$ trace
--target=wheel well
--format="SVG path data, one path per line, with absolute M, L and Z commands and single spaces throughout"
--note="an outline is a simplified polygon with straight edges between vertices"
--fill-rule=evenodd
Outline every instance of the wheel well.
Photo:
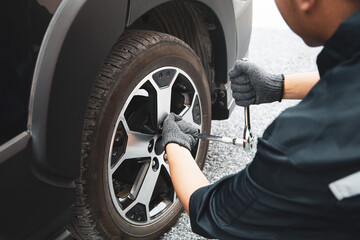
M 219 20 L 213 11 L 205 5 L 197 2 L 184 2 L 172 1 L 160 5 L 154 8 L 143 15 L 127 28 L 132 29 L 138 29 L 151 30 L 166 33 L 174 36 L 186 42 L 195 52 L 200 58 L 206 72 L 210 87 L 212 103 L 216 102 L 217 96 L 217 89 L 221 89 L 221 84 L 227 83 L 227 60 L 225 39 L 223 30 Z

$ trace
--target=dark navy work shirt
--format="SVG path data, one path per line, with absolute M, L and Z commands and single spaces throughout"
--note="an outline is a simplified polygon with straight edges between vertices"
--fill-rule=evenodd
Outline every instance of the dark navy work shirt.
M 360 239 L 360 38 L 360 10 L 344 22 L 327 42 L 318 57 L 317 63 L 321 78 L 305 98 L 296 106 L 285 110 L 266 130 L 258 142 L 258 150 L 251 164 L 241 172 L 224 178 L 216 183 L 200 189 L 193 193 L 190 200 L 190 218 L 193 231 L 208 238 L 233 239 L 355 239 Z

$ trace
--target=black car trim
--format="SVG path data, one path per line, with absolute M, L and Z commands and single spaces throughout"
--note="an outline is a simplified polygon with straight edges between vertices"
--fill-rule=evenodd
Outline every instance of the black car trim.
M 34 101 L 42 102 L 41 108 L 46 109 L 49 103 L 45 100 L 49 98 L 49 96 L 52 80 L 52 75 L 54 72 L 49 70 L 56 68 L 56 60 L 61 50 L 62 43 L 65 39 L 66 33 L 69 29 L 73 20 L 75 19 L 76 15 L 86 1 L 83 0 L 73 1 L 63 0 L 55 12 L 50 23 L 43 39 L 37 60 L 34 72 L 29 107 L 28 129 L 31 131 L 33 124 L 33 116 L 37 110 L 34 106 Z M 66 18 L 62 16 L 66 14 Z M 41 116 L 45 118 L 45 114 Z
M 65 184 L 79 176 L 80 168 L 80 155 L 81 133 L 84 117 L 86 104 L 96 75 L 110 49 L 124 30 L 128 0 L 81 0 L 75 1 L 63 0 L 55 13 L 46 33 L 41 47 L 35 71 L 32 89 L 29 119 L 29 128 L 32 134 L 32 142 L 34 157 L 34 165 L 40 172 L 58 179 L 64 179 Z
M 21 133 L 0 146 L 0 165 L 4 162 L 9 159 L 17 153 L 25 149 L 31 137 L 31 135 L 29 131 L 25 131 Z

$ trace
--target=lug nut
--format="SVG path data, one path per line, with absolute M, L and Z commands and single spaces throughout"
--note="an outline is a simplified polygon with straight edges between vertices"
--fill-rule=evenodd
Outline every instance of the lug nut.
M 155 173 L 159 168 L 159 162 L 157 158 L 155 156 L 152 161 L 152 169 Z
M 120 141 L 120 135 L 116 135 L 115 137 L 115 141 L 118 142 Z
M 112 151 L 112 156 L 116 156 L 118 154 L 118 150 L 116 149 Z
M 224 98 L 226 95 L 225 91 L 220 91 L 220 94 L 221 98 Z

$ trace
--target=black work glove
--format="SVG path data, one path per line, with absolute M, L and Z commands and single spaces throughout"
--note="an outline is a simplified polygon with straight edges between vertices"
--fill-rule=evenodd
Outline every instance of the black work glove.
M 248 106 L 251 104 L 255 104 L 268 103 L 282 100 L 284 84 L 284 74 L 271 74 L 266 72 L 252 63 L 243 60 L 239 60 L 235 62 L 233 68 L 229 72 L 230 79 L 231 83 L 231 88 L 233 92 L 233 97 L 237 105 L 244 106 Z
M 181 119 L 183 118 L 173 113 L 170 113 L 164 121 L 163 123 L 161 144 L 164 150 L 165 150 L 166 145 L 169 143 L 176 143 L 186 148 L 191 151 L 191 150 L 195 145 L 197 141 L 197 139 L 193 137 L 193 134 L 198 133 L 198 129 L 193 126 L 193 125 Z

